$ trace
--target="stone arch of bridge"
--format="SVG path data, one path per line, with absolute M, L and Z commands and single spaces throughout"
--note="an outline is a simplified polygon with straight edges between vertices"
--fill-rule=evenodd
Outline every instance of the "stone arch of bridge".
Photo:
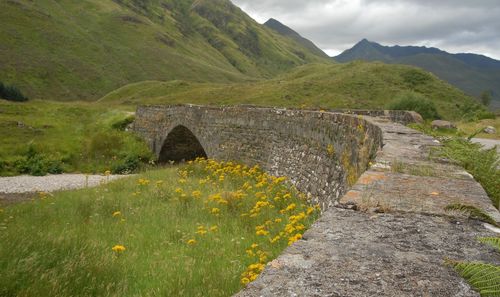
M 207 154 L 203 146 L 200 141 L 190 129 L 183 125 L 176 125 L 167 135 L 162 142 L 162 145 L 159 153 L 158 160 L 160 163 L 173 162 L 177 163 L 185 161 L 193 160 L 199 157 L 207 158 Z

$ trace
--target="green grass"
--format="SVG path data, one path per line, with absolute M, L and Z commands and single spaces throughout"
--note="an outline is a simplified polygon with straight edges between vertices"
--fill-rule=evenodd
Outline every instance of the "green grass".
M 302 194 L 289 189 L 285 181 L 264 174 L 260 170 L 231 163 L 199 161 L 191 165 L 149 172 L 142 175 L 111 183 L 97 188 L 57 193 L 53 196 L 44 194 L 34 201 L 10 206 L 0 210 L 0 296 L 228 296 L 240 290 L 246 282 L 257 277 L 265 263 L 273 259 L 292 241 L 297 240 L 317 215 L 316 208 L 307 206 Z M 118 253 L 111 249 L 119 244 L 126 249 Z
M 113 128 L 114 124 L 118 123 L 131 115 L 127 110 L 113 108 L 85 103 L 60 103 L 36 100 L 25 103 L 16 103 L 0 100 L 0 164 L 0 175 L 13 175 L 21 173 L 34 173 L 29 170 L 26 172 L 22 171 L 23 164 L 29 167 L 36 167 L 40 157 L 45 162 L 60 162 L 64 172 L 102 172 L 116 168 L 130 158 L 134 158 L 147 161 L 153 156 L 144 143 L 130 132 L 126 132 Z M 30 148 L 34 151 L 36 156 L 28 160 Z
M 388 65 L 380 63 L 354 62 L 353 63 L 332 65 L 324 64 L 311 64 L 298 67 L 287 73 L 271 80 L 249 83 L 216 84 L 212 83 L 195 83 L 183 81 L 170 81 L 166 82 L 150 81 L 128 85 L 110 93 L 98 101 L 102 104 L 127 106 L 141 104 L 167 104 L 186 103 L 219 105 L 248 104 L 291 107 L 381 109 L 387 108 L 397 96 L 411 92 L 417 93 L 433 102 L 441 116 L 448 119 L 460 118 L 462 112 L 459 107 L 474 103 L 473 99 L 447 84 L 413 67 L 398 65 Z M 422 82 L 414 83 L 408 83 L 408 73 L 425 75 L 428 79 Z
M 495 149 L 486 150 L 482 150 L 480 145 L 472 143 L 466 139 L 458 138 L 452 138 L 452 139 L 444 141 L 444 146 L 440 151 L 441 155 L 457 162 L 469 172 L 473 175 L 476 180 L 482 185 L 496 208 L 500 208 L 500 172 L 499 165 L 500 159 Z
M 475 137 L 481 138 L 494 139 L 500 139 L 500 117 L 498 116 L 494 119 L 487 119 L 478 121 L 470 122 L 461 122 L 457 123 L 458 130 L 463 132 L 464 135 L 472 135 L 478 131 L 482 131 L 486 126 L 491 126 L 495 128 L 497 132 L 494 134 L 487 134 L 483 132 L 477 134 Z
M 482 186 L 485 190 L 496 208 L 500 208 L 500 157 L 495 149 L 483 150 L 479 144 L 473 143 L 467 139 L 465 133 L 459 130 L 433 130 L 428 122 L 423 124 L 415 124 L 409 125 L 413 128 L 440 139 L 443 146 L 437 149 L 437 153 L 440 157 L 444 157 L 455 162 L 469 172 Z

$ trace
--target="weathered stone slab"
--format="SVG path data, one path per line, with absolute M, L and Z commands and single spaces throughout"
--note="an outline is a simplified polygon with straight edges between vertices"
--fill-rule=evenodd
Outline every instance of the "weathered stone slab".
M 446 258 L 459 260 L 482 261 L 500 264 L 500 255 L 476 241 L 477 236 L 493 236 L 479 222 L 454 220 L 444 217 L 408 213 L 404 214 L 382 214 L 374 215 L 356 211 L 331 208 L 304 234 L 304 238 L 291 246 L 279 257 L 268 265 L 262 275 L 236 296 L 241 297 L 274 296 L 348 296 L 352 297 L 379 296 L 404 297 L 417 296 L 441 297 L 458 296 L 479 296 L 449 267 L 443 264 Z
M 369 170 L 362 175 L 355 186 L 344 196 L 340 199 L 340 203 L 347 204 L 353 203 L 357 205 L 362 209 L 379 208 L 384 211 L 391 211 L 412 212 L 442 215 L 447 215 L 445 208 L 452 204 L 462 204 L 475 206 L 492 216 L 498 222 L 500 222 L 500 216 L 497 210 L 493 207 L 491 202 L 484 190 L 476 181 L 471 178 L 465 179 L 457 179 L 446 177 L 437 177 L 419 176 L 388 172 L 380 172 Z

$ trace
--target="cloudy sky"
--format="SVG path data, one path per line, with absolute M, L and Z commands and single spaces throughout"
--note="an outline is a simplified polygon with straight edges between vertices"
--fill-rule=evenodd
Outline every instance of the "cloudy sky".
M 500 0 L 312 0 L 231 0 L 261 24 L 272 17 L 290 27 L 312 41 L 330 55 L 336 55 L 352 46 L 363 38 L 386 45 L 417 45 L 437 47 L 453 53 L 468 52 L 483 54 L 500 60 Z

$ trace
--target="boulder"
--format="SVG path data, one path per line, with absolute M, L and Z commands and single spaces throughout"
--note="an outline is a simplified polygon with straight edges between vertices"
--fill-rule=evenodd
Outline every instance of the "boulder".
M 440 120 L 436 120 L 431 123 L 432 127 L 432 129 L 456 129 L 456 125 L 453 123 L 448 121 Z
M 414 111 L 410 111 L 408 112 L 412 119 L 415 123 L 423 123 L 424 121 L 421 115 L 418 113 Z
M 495 128 L 491 126 L 486 126 L 488 127 L 485 127 L 483 131 L 485 132 L 483 133 L 491 134 L 495 134 L 497 132 Z

